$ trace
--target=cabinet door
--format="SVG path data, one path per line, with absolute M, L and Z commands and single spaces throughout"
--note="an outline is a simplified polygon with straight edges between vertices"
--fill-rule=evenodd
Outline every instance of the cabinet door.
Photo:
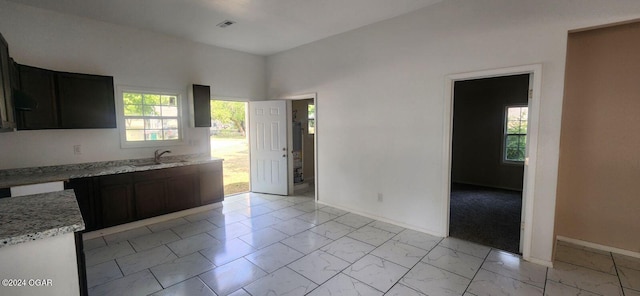
M 93 178 L 81 178 L 77 179 L 72 179 L 65 183 L 65 189 L 73 189 L 85 224 L 85 231 L 92 231 L 97 229 L 95 209 L 94 200 L 94 195 Z
M 198 186 L 198 177 L 196 173 L 167 178 L 167 191 L 168 195 L 167 200 L 167 208 L 168 212 L 173 212 L 195 207 L 199 205 Z
M 165 179 L 157 179 L 159 180 L 139 181 L 135 181 L 135 195 L 136 215 L 136 219 L 143 219 L 164 214 L 167 213 Z
M 193 96 L 194 118 L 194 127 L 211 127 L 211 103 L 210 86 L 200 85 L 193 85 Z
M 0 128 L 14 128 L 14 111 L 12 101 L 11 73 L 11 66 L 10 68 L 11 61 L 9 56 L 8 45 L 0 33 Z
M 113 78 L 109 76 L 104 76 L 70 73 L 59 73 L 57 75 L 57 85 L 61 124 L 61 128 L 116 128 L 115 107 Z
M 222 162 L 215 162 L 199 166 L 199 176 L 200 198 L 201 205 L 223 201 L 224 197 L 223 174 L 222 166 Z
M 35 107 L 30 110 L 26 110 L 18 109 L 17 118 L 18 129 L 44 129 L 59 128 L 58 113 L 55 96 L 54 77 L 54 72 L 49 70 L 32 67 L 19 64 L 18 68 L 21 92 L 32 102 Z
M 100 209 L 101 227 L 108 227 L 129 222 L 134 220 L 133 193 L 131 174 L 120 174 L 118 175 L 114 175 L 99 177 L 99 183 Z

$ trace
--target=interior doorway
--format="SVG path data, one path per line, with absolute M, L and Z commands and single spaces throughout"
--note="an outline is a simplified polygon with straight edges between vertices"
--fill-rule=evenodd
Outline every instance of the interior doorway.
M 313 191 L 314 187 L 315 173 L 315 165 L 314 161 L 315 157 L 315 105 L 313 97 L 308 99 L 300 99 L 291 101 L 291 132 L 290 136 L 291 142 L 291 155 L 292 164 L 290 168 L 293 178 L 293 193 L 298 194 Z
M 522 213 L 522 196 L 528 120 L 528 99 L 530 87 L 530 74 L 514 75 L 456 81 L 454 87 L 452 150 L 451 159 L 450 224 L 449 235 L 459 238 L 515 253 L 520 253 L 520 228 Z
M 528 123 L 527 128 L 522 197 L 522 211 L 520 233 L 521 242 L 519 248 L 525 260 L 539 262 L 539 260 L 531 257 L 533 234 L 533 224 L 535 200 L 537 158 L 538 150 L 538 126 L 540 111 L 542 64 L 532 64 L 519 66 L 470 72 L 448 75 L 445 80 L 444 113 L 449 115 L 444 117 L 443 128 L 444 141 L 443 146 L 443 158 L 446 162 L 442 169 L 442 192 L 445 197 L 442 209 L 442 234 L 449 236 L 450 201 L 451 183 L 451 168 L 453 125 L 454 84 L 459 81 L 523 74 L 530 74 L 530 85 L 528 111 Z
M 287 101 L 288 111 L 288 145 L 293 148 L 289 151 L 288 165 L 289 167 L 288 185 L 290 194 L 301 194 L 307 196 L 313 196 L 316 201 L 319 199 L 318 190 L 318 157 L 317 153 L 318 141 L 318 114 L 317 93 L 308 93 L 299 95 L 286 96 L 283 98 Z
M 247 126 L 247 102 L 220 100 L 214 98 L 211 102 L 211 114 L 212 122 L 210 130 L 210 138 L 211 156 L 224 159 L 223 168 L 224 191 L 226 196 L 250 191 L 250 183 L 249 146 Z

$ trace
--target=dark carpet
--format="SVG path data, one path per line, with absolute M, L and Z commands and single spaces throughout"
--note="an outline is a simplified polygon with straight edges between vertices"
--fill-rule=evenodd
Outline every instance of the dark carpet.
M 522 207 L 522 192 L 453 183 L 451 187 L 450 212 L 450 236 L 477 243 L 514 253 L 519 253 L 521 211 Z

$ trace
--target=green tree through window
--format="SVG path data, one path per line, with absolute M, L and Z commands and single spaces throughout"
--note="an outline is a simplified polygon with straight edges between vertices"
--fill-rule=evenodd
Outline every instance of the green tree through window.
M 506 112 L 504 155 L 504 159 L 507 161 L 521 162 L 525 160 L 526 146 L 526 139 L 528 123 L 528 107 L 507 107 Z

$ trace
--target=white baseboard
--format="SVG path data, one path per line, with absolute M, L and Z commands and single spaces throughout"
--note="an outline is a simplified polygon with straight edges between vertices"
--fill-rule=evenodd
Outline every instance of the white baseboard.
M 221 207 L 223 203 L 219 202 L 198 207 L 180 211 L 132 222 L 115 226 L 89 232 L 83 234 L 83 240 L 87 240 L 107 235 L 129 230 L 136 228 L 145 226 L 174 219 L 193 214 Z
M 357 210 L 347 207 L 340 205 L 324 202 L 317 199 L 317 203 L 333 207 L 369 218 L 409 229 L 425 233 L 431 235 L 439 237 L 447 237 L 439 232 L 423 228 L 393 220 L 373 214 Z
M 570 243 L 577 245 L 586 247 L 599 250 L 628 256 L 636 258 L 640 258 L 640 253 L 638 252 L 631 251 L 617 248 L 589 242 L 571 238 L 566 237 L 557 235 L 556 238 L 557 240 Z

